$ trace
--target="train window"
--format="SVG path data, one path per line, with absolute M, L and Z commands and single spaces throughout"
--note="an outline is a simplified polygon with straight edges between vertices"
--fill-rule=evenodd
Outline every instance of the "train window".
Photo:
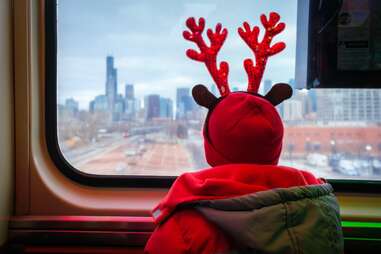
M 376 0 L 308 0 L 306 1 L 299 1 L 299 12 L 304 14 L 300 15 L 298 30 L 298 39 L 299 43 L 298 48 L 297 65 L 300 72 L 297 78 L 297 87 L 320 88 L 380 88 L 381 78 L 381 70 L 380 57 L 381 53 L 379 32 L 381 25 L 379 18 L 381 11 L 381 2 Z
M 209 167 L 205 161 L 201 131 L 206 112 L 195 104 L 190 94 L 191 87 L 198 83 L 205 83 L 217 95 L 216 88 L 206 70 L 185 57 L 185 51 L 192 46 L 181 37 L 188 16 L 205 17 L 207 28 L 221 22 L 229 31 L 229 35 L 219 57 L 230 62 L 231 68 L 229 78 L 233 90 L 244 90 L 247 82 L 242 61 L 251 54 L 236 32 L 244 20 L 259 25 L 259 14 L 277 11 L 287 25 L 286 31 L 277 38 L 287 43 L 286 50 L 270 60 L 261 86 L 262 92 L 267 91 L 276 82 L 288 82 L 295 87 L 295 69 L 297 12 L 298 0 L 291 0 L 285 5 L 276 0 L 262 1 L 171 1 L 70 0 L 58 1 L 46 1 L 47 29 L 47 139 L 50 153 L 58 166 L 70 177 L 108 184 L 114 181 L 136 183 L 140 180 L 160 183 L 187 171 L 193 171 Z M 330 179 L 381 180 L 381 153 L 378 135 L 381 129 L 381 90 L 351 89 L 295 90 L 293 97 L 279 106 L 278 111 L 284 121 L 285 135 L 281 164 L 310 170 L 318 176 Z

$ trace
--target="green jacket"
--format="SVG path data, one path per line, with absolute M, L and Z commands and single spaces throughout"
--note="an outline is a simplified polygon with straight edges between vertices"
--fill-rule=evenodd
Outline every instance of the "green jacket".
M 340 218 L 339 207 L 330 184 L 322 184 L 297 187 L 275 189 L 227 199 L 201 201 L 197 201 L 197 210 L 203 214 L 208 220 L 214 223 L 227 234 L 235 240 L 237 249 L 234 253 L 263 253 L 328 254 L 343 253 L 343 239 Z

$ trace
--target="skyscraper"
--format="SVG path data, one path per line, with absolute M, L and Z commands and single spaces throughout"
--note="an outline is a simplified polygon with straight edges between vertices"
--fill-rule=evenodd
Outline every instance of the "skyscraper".
M 65 100 L 65 110 L 68 112 L 70 112 L 70 114 L 74 115 L 78 113 L 79 111 L 79 103 L 75 100 L 72 98 L 70 98 Z
M 302 120 L 303 117 L 302 112 L 302 102 L 298 100 L 287 100 L 282 103 L 282 108 L 283 112 L 282 113 L 282 117 L 284 121 L 295 121 Z
M 89 109 L 91 113 L 98 112 L 107 112 L 108 110 L 108 104 L 107 97 L 104 95 L 97 95 L 90 103 Z
M 107 56 L 106 59 L 106 98 L 107 96 L 109 111 L 114 112 L 117 95 L 117 70 L 114 66 L 114 57 L 112 56 Z
M 173 117 L 173 103 L 171 99 L 167 98 L 160 98 L 160 117 L 164 118 L 168 118 L 172 119 Z
M 186 117 L 186 113 L 192 110 L 193 108 L 194 102 L 193 104 L 193 99 L 190 95 L 190 93 L 189 88 L 177 88 L 176 95 L 176 117 L 177 119 L 181 119 Z
M 149 96 L 145 97 L 145 106 L 146 116 L 146 120 L 150 120 L 153 118 L 160 117 L 160 96 L 158 95 L 153 94 L 151 95 L 147 95 Z
M 136 110 L 135 107 L 134 86 L 133 84 L 126 84 L 125 87 L 125 111 L 127 119 L 130 119 L 134 117 L 135 115 Z
M 128 99 L 134 99 L 134 85 L 132 84 L 128 84 L 128 82 L 125 86 L 125 98 Z
M 112 75 L 114 68 L 114 57 L 112 56 L 107 56 L 106 59 L 106 81 L 107 79 L 110 75 Z

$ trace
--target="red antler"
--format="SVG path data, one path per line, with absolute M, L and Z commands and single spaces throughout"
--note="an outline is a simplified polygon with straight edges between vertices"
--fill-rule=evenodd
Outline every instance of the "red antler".
M 210 41 L 210 46 L 207 46 L 202 36 L 203 31 L 205 27 L 205 18 L 199 18 L 198 25 L 193 17 L 187 19 L 186 24 L 191 32 L 187 31 L 182 32 L 185 39 L 196 43 L 196 44 L 200 50 L 200 53 L 192 49 L 188 49 L 186 52 L 187 56 L 192 59 L 197 61 L 204 62 L 207 68 L 218 88 L 220 92 L 221 96 L 227 96 L 230 92 L 230 91 L 227 79 L 229 70 L 228 62 L 223 61 L 220 63 L 219 70 L 216 63 L 217 59 L 217 55 L 223 44 L 226 38 L 228 33 L 226 28 L 222 29 L 222 26 L 219 22 L 216 26 L 214 33 L 211 28 L 207 30 L 207 35 Z
M 241 37 L 252 50 L 255 56 L 255 67 L 251 59 L 245 59 L 244 64 L 245 69 L 248 75 L 248 92 L 257 93 L 259 88 L 260 84 L 266 65 L 268 57 L 276 54 L 282 51 L 286 46 L 284 42 L 279 42 L 272 46 L 271 45 L 272 40 L 274 36 L 280 33 L 285 29 L 285 23 L 280 23 L 277 25 L 280 19 L 280 15 L 272 11 L 269 16 L 269 20 L 267 20 L 266 16 L 262 14 L 261 17 L 261 22 L 266 30 L 262 42 L 258 43 L 259 27 L 255 26 L 251 31 L 250 25 L 246 22 L 243 23 L 243 28 L 239 28 L 238 32 Z

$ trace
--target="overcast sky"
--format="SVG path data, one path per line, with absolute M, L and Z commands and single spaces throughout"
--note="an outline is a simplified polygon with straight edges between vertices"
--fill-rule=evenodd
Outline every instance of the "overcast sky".
M 253 58 L 251 51 L 238 35 L 237 30 L 244 20 L 252 24 L 260 25 L 259 17 L 261 13 L 278 12 L 286 24 L 286 30 L 273 41 L 285 41 L 288 47 L 282 53 L 271 58 L 268 63 L 264 78 L 279 82 L 285 82 L 294 77 L 297 0 L 191 0 L 160 1 L 156 0 L 59 0 L 58 7 L 58 96 L 60 104 L 68 97 L 78 100 L 82 109 L 88 109 L 89 102 L 97 95 L 105 93 L 105 83 L 106 55 L 115 56 L 115 65 L 118 70 L 118 92 L 124 94 L 124 83 L 131 83 L 135 85 L 135 93 L 139 99 L 148 94 L 157 94 L 175 99 L 176 87 L 191 87 L 196 83 L 212 84 L 212 80 L 203 64 L 189 59 L 184 55 L 187 48 L 196 48 L 192 43 L 184 40 L 182 36 L 185 21 L 189 16 L 206 17 L 206 27 L 214 27 L 217 22 L 221 22 L 229 31 L 228 37 L 219 55 L 219 60 L 228 61 L 230 66 L 229 82 L 231 87 L 238 87 L 244 91 L 247 83 L 247 76 L 243 68 L 243 60 L 248 57 Z

